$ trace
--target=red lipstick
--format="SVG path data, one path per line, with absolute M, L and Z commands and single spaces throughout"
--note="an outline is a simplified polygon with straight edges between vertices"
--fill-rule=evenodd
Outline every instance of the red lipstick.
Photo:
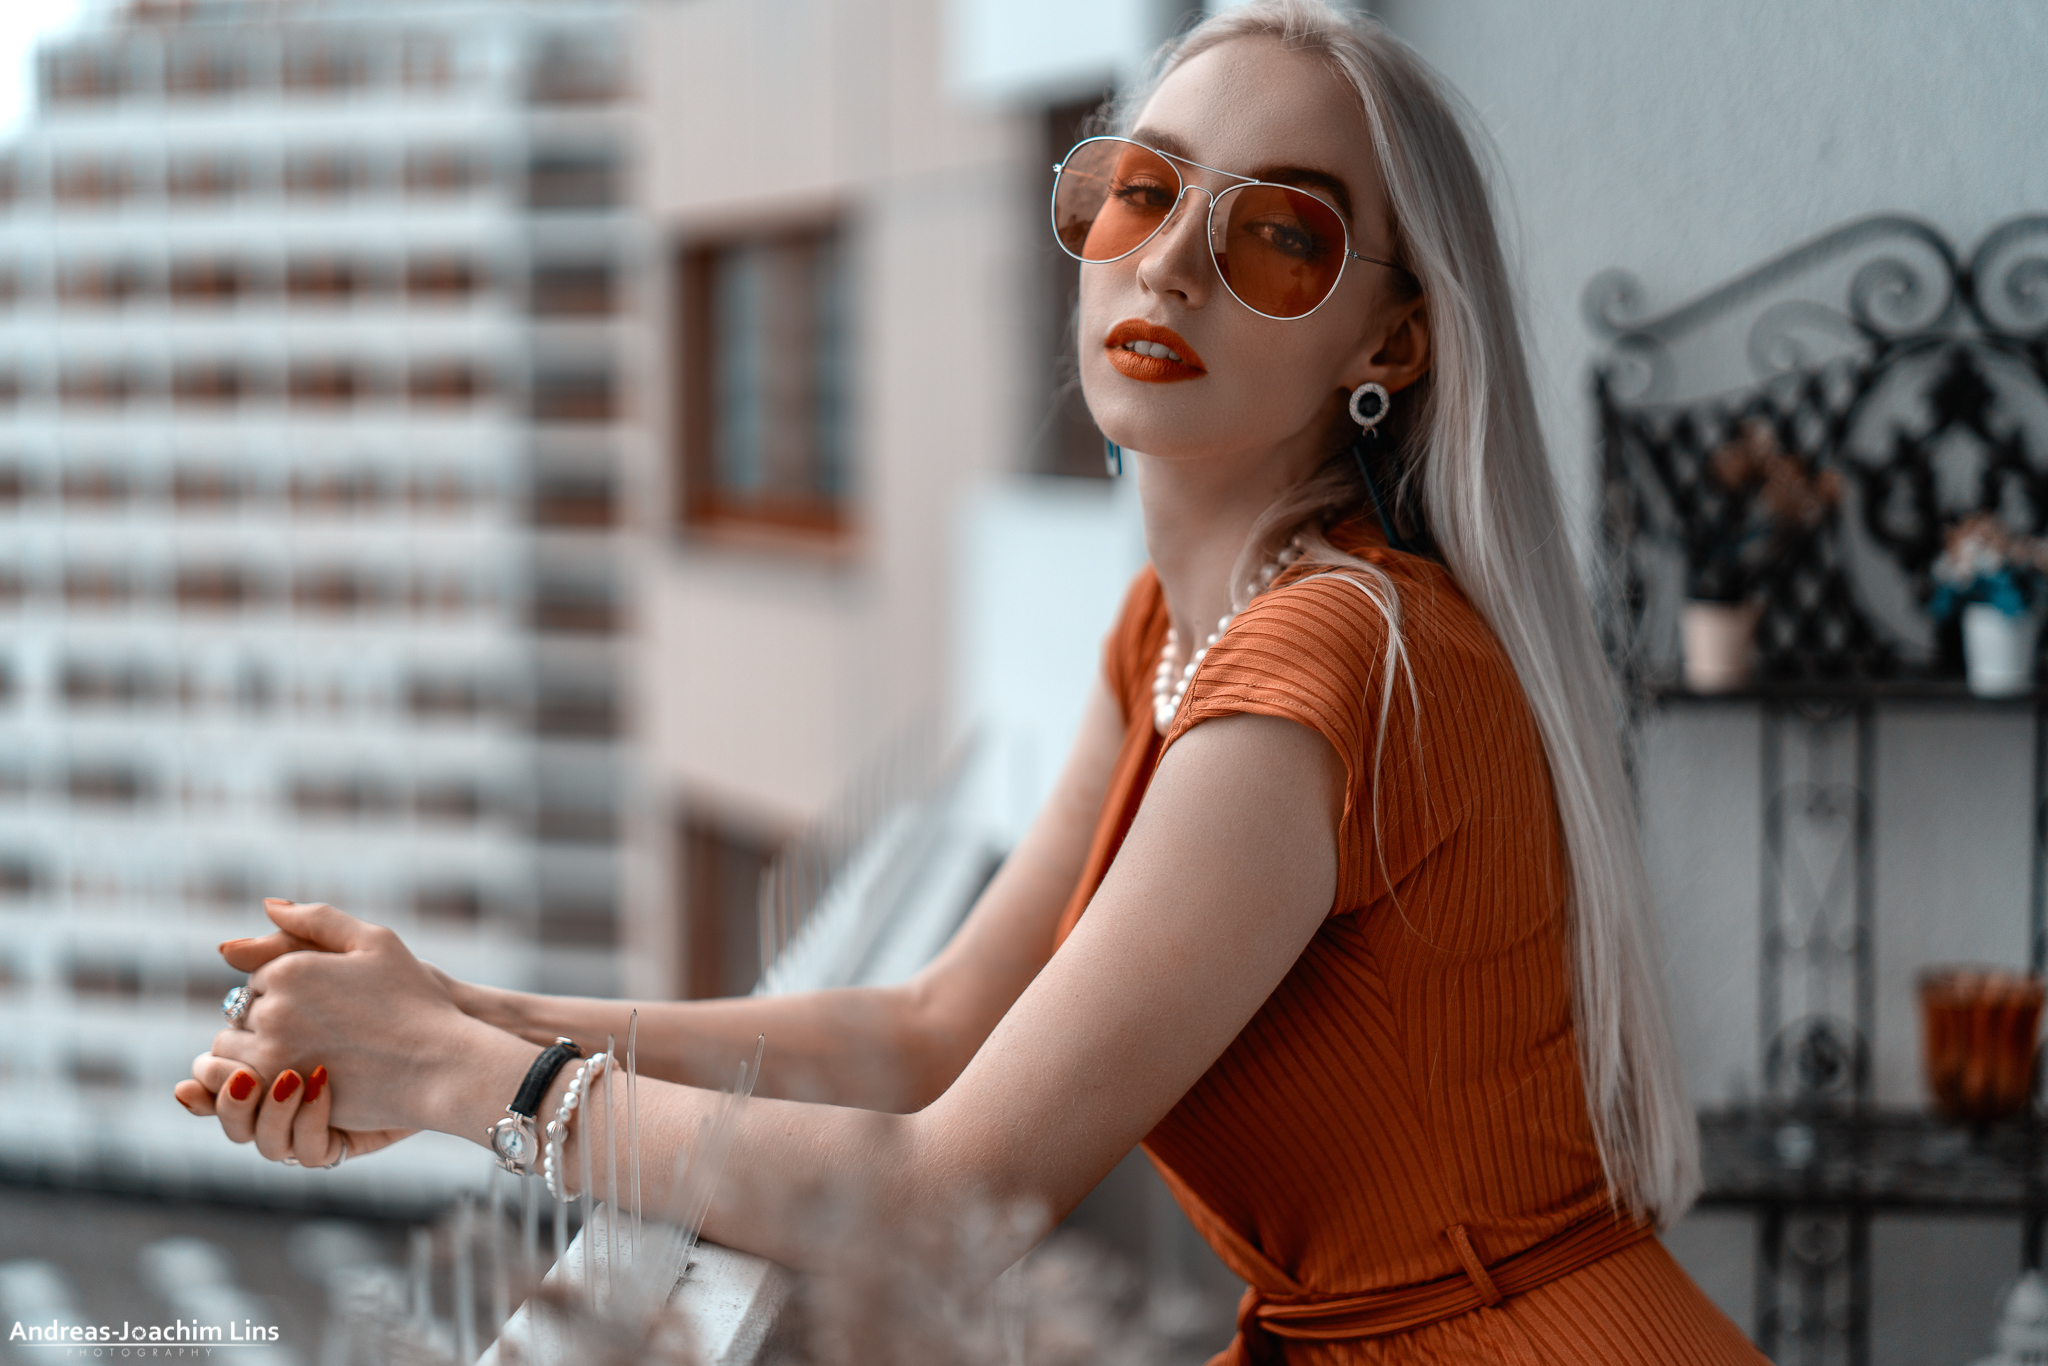
M 1169 383 L 1202 377 L 1207 371 L 1199 356 L 1189 344 L 1171 329 L 1134 319 L 1118 323 L 1106 338 L 1105 347 L 1109 361 L 1119 372 L 1132 379 L 1155 383 Z M 1126 344 L 1135 342 L 1169 350 L 1181 359 L 1149 354 L 1128 348 Z

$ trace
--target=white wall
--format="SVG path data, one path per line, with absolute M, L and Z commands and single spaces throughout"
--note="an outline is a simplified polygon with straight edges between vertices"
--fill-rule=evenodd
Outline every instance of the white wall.
M 1990 227 L 2019 212 L 2047 208 L 2048 8 L 2029 0 L 1905 4 L 1890 0 L 1816 0 L 1798 5 L 1565 0 L 1538 6 L 1507 0 L 1393 0 L 1377 8 L 1471 100 L 1498 144 L 1507 207 L 1519 242 L 1543 422 L 1563 484 L 1587 536 L 1594 461 L 1588 377 L 1596 341 L 1580 320 L 1580 291 L 1597 272 L 1618 266 L 1642 280 L 1649 310 L 1659 313 L 1834 225 L 1876 210 L 1917 214 L 1940 226 L 1965 253 Z M 1885 1104 L 1921 1100 L 1913 976 L 1928 961 L 2025 962 L 2027 730 L 2023 715 L 1885 713 L 1877 746 L 1878 1092 Z M 1646 816 L 1689 1074 L 1699 1100 L 1712 1103 L 1757 1087 L 1758 728 L 1753 710 L 1670 713 L 1652 722 L 1645 751 Z

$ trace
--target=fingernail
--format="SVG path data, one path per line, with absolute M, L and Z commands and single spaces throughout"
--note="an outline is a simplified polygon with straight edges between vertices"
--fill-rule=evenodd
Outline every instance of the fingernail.
M 256 1085 L 256 1077 L 247 1071 L 238 1071 L 232 1076 L 228 1085 L 229 1093 L 234 1100 L 241 1101 L 248 1099 Z
M 251 942 L 251 939 L 245 937 L 223 941 L 218 947 L 218 951 L 224 952 L 236 946 Z
M 327 1080 L 326 1068 L 322 1065 L 317 1067 L 307 1078 L 304 1104 L 310 1105 L 318 1099 L 323 1090 Z
M 289 905 L 294 904 L 288 899 L 282 898 L 271 897 L 263 899 L 265 904 Z
M 273 1087 L 273 1100 L 279 1102 L 286 1100 L 299 1089 L 302 1080 L 295 1071 L 288 1070 L 279 1076 Z
M 184 1101 L 182 1097 L 174 1095 L 174 1099 L 191 1114 L 197 1115 L 198 1112 L 193 1109 L 191 1105 Z

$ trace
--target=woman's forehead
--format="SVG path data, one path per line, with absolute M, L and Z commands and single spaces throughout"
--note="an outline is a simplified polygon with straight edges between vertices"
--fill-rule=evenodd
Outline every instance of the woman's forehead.
M 1311 169 L 1336 177 L 1349 188 L 1352 202 L 1361 209 L 1381 202 L 1379 178 L 1357 93 L 1322 57 L 1288 49 L 1270 38 L 1239 38 L 1211 47 L 1174 67 L 1141 109 L 1132 136 L 1194 161 L 1232 173 L 1262 177 L 1275 168 Z

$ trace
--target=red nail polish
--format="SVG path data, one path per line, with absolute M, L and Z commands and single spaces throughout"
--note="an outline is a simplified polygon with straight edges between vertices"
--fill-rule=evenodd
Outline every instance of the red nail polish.
M 218 951 L 224 952 L 234 947 L 251 942 L 250 938 L 241 938 L 224 941 L 218 946 Z
M 174 1099 L 191 1114 L 197 1115 L 198 1113 L 191 1105 L 184 1101 L 182 1097 L 174 1095 Z
M 327 1079 L 326 1069 L 323 1065 L 318 1067 L 308 1076 L 303 1104 L 309 1105 L 316 1101 L 324 1089 Z
M 272 1097 L 274 1101 L 281 1102 L 286 1100 L 299 1089 L 301 1079 L 295 1071 L 288 1070 L 279 1076 L 273 1087 Z
M 257 1084 L 255 1076 L 247 1071 L 238 1071 L 231 1078 L 228 1084 L 229 1095 L 236 1101 L 247 1100 Z

